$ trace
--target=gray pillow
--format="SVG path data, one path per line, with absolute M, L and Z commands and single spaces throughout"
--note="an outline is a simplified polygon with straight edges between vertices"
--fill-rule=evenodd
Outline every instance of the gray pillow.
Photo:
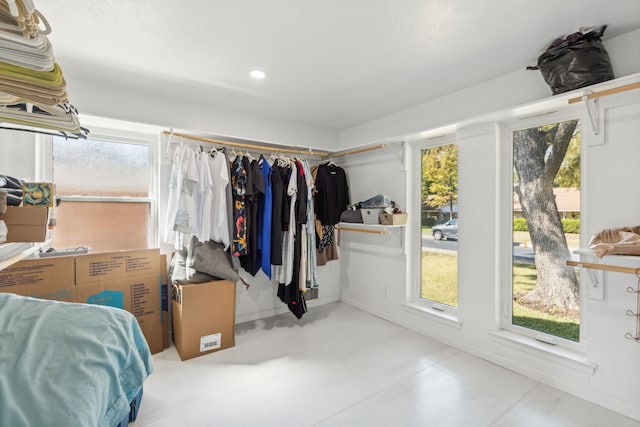
M 193 284 L 198 284 L 203 283 L 220 280 L 220 278 L 217 278 L 205 273 L 199 272 L 196 271 L 189 279 L 179 279 L 172 282 L 180 285 Z
M 239 280 L 239 273 L 233 269 L 231 262 L 231 256 L 229 251 L 225 251 L 222 243 L 211 241 L 204 243 L 199 242 L 194 238 L 192 245 L 191 263 L 190 267 L 199 272 L 205 273 L 218 278 L 235 281 Z

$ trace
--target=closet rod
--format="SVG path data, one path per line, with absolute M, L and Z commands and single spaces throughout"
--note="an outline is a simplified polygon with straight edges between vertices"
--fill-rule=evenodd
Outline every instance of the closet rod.
M 626 91 L 634 89 L 640 88 L 640 82 L 636 82 L 618 87 L 588 94 L 586 96 L 588 100 L 605 96 Z M 581 95 L 580 97 L 570 98 L 568 101 L 569 104 L 572 104 L 580 102 L 584 99 Z
M 336 226 L 335 229 L 338 230 L 349 231 L 366 233 L 377 234 L 383 235 L 388 233 L 386 230 L 379 230 L 363 229 L 348 227 Z
M 301 154 L 317 156 L 325 156 L 329 153 L 325 152 L 308 150 L 303 150 L 280 148 L 269 146 L 264 146 L 220 140 L 202 137 L 167 131 L 162 131 L 166 135 L 171 135 L 178 137 L 199 141 L 235 147 L 245 148 L 249 149 L 282 153 Z
M 632 274 L 636 274 L 639 269 L 637 268 L 626 267 L 616 266 L 605 264 L 601 264 L 585 262 L 577 261 L 566 261 L 566 265 L 571 266 L 581 266 L 587 268 L 609 271 L 619 272 Z
M 331 154 L 328 155 L 327 158 L 331 158 L 340 157 L 348 155 L 371 151 L 378 149 L 384 148 L 388 145 L 386 144 L 378 144 L 380 145 L 375 145 L 373 146 L 356 149 L 344 151 L 339 152 Z

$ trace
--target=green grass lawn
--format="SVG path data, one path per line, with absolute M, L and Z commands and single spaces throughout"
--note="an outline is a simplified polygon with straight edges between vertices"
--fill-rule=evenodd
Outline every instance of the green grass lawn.
M 575 341 L 579 341 L 579 319 L 575 319 L 532 309 L 521 304 L 516 301 L 513 305 L 513 314 L 512 318 L 513 324 L 544 332 L 571 340 Z M 514 263 L 513 276 L 513 293 L 516 298 L 525 295 L 534 288 L 536 279 L 536 273 L 535 266 L 531 264 L 519 263 Z
M 448 305 L 457 307 L 457 256 L 424 251 L 422 255 L 422 297 Z M 579 320 L 560 316 L 541 311 L 535 310 L 515 302 L 513 306 L 513 324 L 547 333 L 575 341 L 579 340 Z M 514 293 L 515 297 L 525 295 L 535 286 L 536 274 L 535 267 L 530 264 L 514 264 Z
M 422 297 L 448 305 L 457 307 L 457 255 L 451 255 L 432 252 L 422 252 Z

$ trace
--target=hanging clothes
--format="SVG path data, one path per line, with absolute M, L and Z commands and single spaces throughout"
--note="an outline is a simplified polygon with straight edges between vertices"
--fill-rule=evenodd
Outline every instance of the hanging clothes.
M 261 263 L 258 248 L 258 240 L 261 230 L 262 223 L 259 219 L 259 206 L 264 201 L 265 186 L 262 173 L 261 168 L 257 160 L 249 161 L 245 156 L 242 163 L 247 172 L 247 183 L 245 195 L 246 254 L 240 257 L 240 261 L 242 266 L 247 272 L 253 276 L 259 271 Z
M 272 202 L 272 184 L 271 180 L 272 170 L 271 166 L 267 160 L 261 155 L 259 161 L 263 178 L 265 191 L 264 196 L 259 205 L 259 212 L 258 217 L 261 222 L 261 229 L 258 238 L 258 249 L 260 261 L 260 267 L 268 278 L 271 279 L 271 233 L 272 211 L 273 207 Z
M 287 195 L 287 191 L 290 169 L 279 165 L 275 162 L 272 167 L 272 209 L 271 232 L 271 240 L 270 255 L 272 267 L 273 266 L 281 266 L 283 262 L 282 255 L 283 235 L 284 231 L 288 230 L 289 222 L 289 216 L 290 196 Z M 273 267 L 272 268 L 272 279 L 273 277 Z
M 291 282 L 293 271 L 294 245 L 296 230 L 296 211 L 297 189 L 296 165 L 294 163 L 290 169 L 289 178 L 287 188 L 287 192 L 289 208 L 286 216 L 283 211 L 283 219 L 282 226 L 287 226 L 286 230 L 282 234 L 282 265 L 272 267 L 272 277 L 275 282 L 283 285 Z
M 198 181 L 196 186 L 194 195 L 196 212 L 195 219 L 195 235 L 200 243 L 206 243 L 210 238 L 211 230 L 212 190 L 213 182 L 210 171 L 208 154 L 201 151 L 196 154 L 196 162 L 198 174 Z
M 316 246 L 315 250 L 316 254 L 316 265 L 321 266 L 326 265 L 328 261 L 335 260 L 339 258 L 337 245 L 337 241 L 334 237 L 334 229 L 333 225 L 323 225 L 321 221 L 316 214 L 314 232 L 315 230 Z M 318 200 L 318 175 L 321 168 L 319 166 L 311 169 L 312 178 L 314 178 L 316 183 L 316 187 L 314 191 L 314 199 L 317 204 Z M 328 197 L 326 194 L 324 197 Z
M 317 259 L 316 258 L 316 240 L 315 238 L 316 234 L 314 226 L 315 218 L 314 200 L 313 195 L 315 187 L 315 183 L 311 173 L 311 169 L 307 161 L 302 161 L 307 187 L 307 221 L 304 227 L 306 234 L 306 262 L 305 288 L 310 289 L 318 287 L 316 268 Z
M 333 226 L 339 222 L 340 215 L 349 205 L 349 193 L 346 174 L 343 168 L 331 163 L 327 163 L 320 165 L 317 169 L 317 175 L 315 181 L 316 192 L 315 207 L 317 219 L 321 221 L 322 225 L 329 225 Z
M 239 257 L 233 253 L 232 240 L 236 229 L 234 217 L 234 201 L 231 180 L 229 180 L 229 185 L 226 186 L 225 190 L 227 209 L 226 209 L 227 227 L 229 238 L 232 265 L 234 270 L 239 270 L 241 266 L 240 265 Z M 237 156 L 234 155 L 233 158 L 225 152 L 219 154 L 224 158 L 225 162 L 224 166 L 230 179 L 231 175 L 230 167 Z
M 306 202 L 307 186 L 304 171 L 300 162 L 295 162 L 292 166 L 291 178 L 290 179 L 289 194 L 294 188 L 296 193 L 292 194 L 291 209 L 292 215 L 290 218 L 290 230 L 293 229 L 294 233 L 292 240 L 293 248 L 291 259 L 291 276 L 287 276 L 287 282 L 279 283 L 278 294 L 279 298 L 286 304 L 291 312 L 299 319 L 306 313 L 307 309 L 303 294 L 300 288 L 300 277 L 302 246 L 302 240 L 300 237 L 303 224 L 307 222 L 306 209 Z
M 246 223 L 245 200 L 245 196 L 247 188 L 247 171 L 244 164 L 242 156 L 237 156 L 231 166 L 231 175 L 233 202 L 234 231 L 232 241 L 232 253 L 236 256 L 247 255 L 246 240 Z
M 189 240 L 184 238 L 184 234 L 189 235 L 194 234 L 195 228 L 196 206 L 194 196 L 194 188 L 199 179 L 195 158 L 195 154 L 191 148 L 185 144 L 179 144 L 175 151 L 170 177 L 167 216 L 165 227 L 164 241 L 174 245 L 175 249 L 182 249 Z
M 229 167 L 226 158 L 224 154 L 214 150 L 208 154 L 208 158 L 210 173 L 212 178 L 210 214 L 210 240 L 224 244 L 224 249 L 226 250 L 230 247 L 229 218 L 229 207 L 227 201 L 227 190 L 229 187 Z

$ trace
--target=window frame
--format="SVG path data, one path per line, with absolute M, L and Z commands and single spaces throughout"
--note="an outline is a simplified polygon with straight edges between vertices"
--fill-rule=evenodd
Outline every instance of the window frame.
M 523 337 L 552 345 L 556 347 L 583 354 L 586 350 L 587 327 L 586 323 L 587 303 L 585 285 L 585 275 L 581 274 L 578 281 L 580 304 L 580 330 L 578 342 L 513 324 L 512 320 L 513 308 L 512 294 L 513 290 L 513 179 L 513 132 L 519 130 L 577 119 L 581 134 L 580 149 L 581 175 L 580 218 L 581 222 L 580 247 L 584 247 L 586 240 L 583 230 L 588 218 L 585 193 L 586 183 L 585 158 L 590 134 L 589 119 L 583 111 L 577 107 L 570 107 L 559 111 L 555 110 L 499 123 L 499 139 L 498 162 L 500 173 L 498 196 L 499 202 L 497 224 L 497 236 L 499 280 L 499 296 L 500 302 L 497 306 L 497 329 Z
M 416 242 L 413 246 L 411 269 L 413 279 L 409 281 L 407 292 L 407 305 L 410 309 L 429 314 L 445 320 L 453 322 L 453 326 L 461 327 L 458 318 L 458 307 L 450 306 L 440 302 L 427 299 L 422 297 L 422 231 L 421 218 L 422 196 L 421 186 L 422 180 L 422 173 L 421 152 L 425 149 L 452 144 L 459 145 L 458 139 L 454 133 L 416 141 L 411 144 L 408 158 L 411 159 L 410 187 L 414 189 L 411 199 L 412 211 L 419 213 L 409 230 Z M 459 276 L 460 266 L 458 257 L 458 265 L 456 281 L 457 289 L 459 296 Z M 458 182 L 458 191 L 460 188 L 460 182 Z
M 159 207 L 160 155 L 159 142 L 161 137 L 157 134 L 143 133 L 113 128 L 92 128 L 92 132 L 88 136 L 88 140 L 145 145 L 149 147 L 149 164 L 148 197 L 84 196 L 58 196 L 62 201 L 75 202 L 98 202 L 121 203 L 143 203 L 149 205 L 149 212 L 147 236 L 147 243 L 149 248 L 159 247 Z M 53 136 L 39 134 L 36 139 L 36 171 L 37 179 L 44 181 L 53 182 Z

